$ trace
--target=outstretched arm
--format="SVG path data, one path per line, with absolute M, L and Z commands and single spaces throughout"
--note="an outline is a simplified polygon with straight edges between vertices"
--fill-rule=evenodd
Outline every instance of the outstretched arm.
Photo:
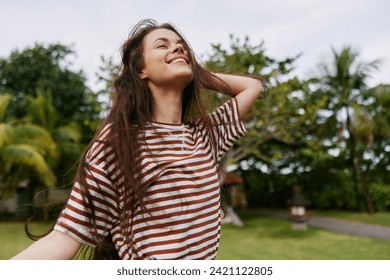
M 73 259 L 77 252 L 81 246 L 79 242 L 72 238 L 58 231 L 53 230 L 50 234 L 35 242 L 23 251 L 11 258 L 13 260 L 33 260 L 31 259 L 40 260 L 60 260 Z
M 217 74 L 213 74 L 217 77 L 217 88 L 211 88 L 209 89 L 221 91 L 232 96 L 236 98 L 239 110 L 239 116 L 242 120 L 244 116 L 263 90 L 263 84 L 261 80 L 245 76 L 241 76 L 237 75 L 216 73 Z M 225 86 L 227 85 L 229 89 Z

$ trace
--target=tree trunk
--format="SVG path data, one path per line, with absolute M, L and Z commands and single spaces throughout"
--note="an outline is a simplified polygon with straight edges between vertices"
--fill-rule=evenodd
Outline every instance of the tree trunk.
M 359 159 L 356 153 L 356 143 L 355 138 L 350 125 L 350 118 L 348 108 L 347 106 L 347 129 L 349 134 L 351 155 L 351 159 L 353 167 L 354 172 L 354 176 L 358 176 L 364 192 L 364 194 L 366 205 L 366 209 L 369 215 L 370 214 L 374 214 L 375 212 L 372 201 L 365 175 L 363 171 L 361 170 L 360 165 Z
M 356 155 L 354 157 L 354 167 L 359 177 L 361 185 L 362 185 L 364 193 L 366 204 L 366 206 L 368 214 L 375 214 L 375 210 L 373 205 L 371 196 L 369 190 L 368 186 L 364 172 L 360 169 L 360 166 L 359 161 Z
M 352 175 L 353 187 L 355 194 L 355 198 L 356 206 L 357 210 L 362 210 L 361 200 L 361 196 L 359 192 L 358 185 L 358 181 L 357 177 L 358 177 L 355 167 L 354 169 L 353 157 L 351 155 L 351 157 L 348 161 L 348 162 L 352 168 L 351 167 Z
M 346 110 L 347 120 L 346 127 L 349 134 L 349 139 L 347 140 L 347 144 L 349 141 L 349 145 L 351 150 L 351 154 L 349 160 L 347 161 L 350 165 L 351 170 L 352 174 L 353 190 L 354 188 L 355 196 L 356 206 L 358 210 L 361 210 L 361 196 L 359 192 L 358 185 L 358 178 L 357 180 L 358 175 L 354 162 L 354 153 L 353 149 L 354 145 L 354 137 L 351 132 L 350 125 L 350 119 L 348 109 L 348 105 L 343 108 Z

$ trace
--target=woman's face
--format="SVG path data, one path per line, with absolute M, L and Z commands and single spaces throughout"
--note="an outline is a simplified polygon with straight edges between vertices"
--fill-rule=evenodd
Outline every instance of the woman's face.
M 190 58 L 183 39 L 174 32 L 167 29 L 156 29 L 145 36 L 143 41 L 144 57 L 144 66 L 140 77 L 147 80 L 150 87 L 167 87 L 178 88 L 182 90 L 192 81 L 193 76 Z

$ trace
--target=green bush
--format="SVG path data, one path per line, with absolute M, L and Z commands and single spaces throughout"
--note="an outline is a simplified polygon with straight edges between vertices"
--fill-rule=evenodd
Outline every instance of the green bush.
M 382 184 L 373 184 L 369 186 L 369 190 L 373 201 L 374 207 L 376 211 L 390 211 L 390 185 Z
M 290 183 L 287 177 L 282 175 L 276 174 L 265 174 L 258 170 L 248 170 L 241 173 L 244 179 L 244 189 L 248 203 L 249 208 L 283 208 L 287 206 L 287 201 L 291 198 L 292 192 L 292 188 L 294 184 Z
M 243 171 L 242 175 L 245 181 L 244 185 L 249 207 L 252 208 L 283 208 L 287 206 L 287 202 L 292 197 L 294 185 L 300 185 L 302 194 L 309 203 L 308 207 L 314 209 L 362 210 L 364 206 L 364 201 L 359 187 L 358 194 L 356 194 L 349 174 L 342 170 L 336 170 L 323 170 L 315 172 L 302 174 L 292 174 L 284 175 L 275 173 L 271 174 L 265 174 L 258 170 L 251 170 Z M 361 205 L 358 205 L 357 199 Z
M 358 209 L 356 202 L 356 195 L 351 184 L 346 184 L 341 185 L 339 184 L 328 185 L 319 192 L 314 192 L 311 200 L 316 209 L 331 209 L 350 210 L 354 210 Z

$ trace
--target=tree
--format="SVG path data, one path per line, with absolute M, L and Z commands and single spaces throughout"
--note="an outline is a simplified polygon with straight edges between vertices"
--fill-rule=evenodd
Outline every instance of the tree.
M 75 122 L 64 123 L 59 113 L 53 105 L 51 92 L 47 92 L 37 91 L 36 97 L 28 97 L 28 115 L 26 119 L 31 123 L 39 126 L 45 129 L 51 136 L 55 144 L 57 157 L 51 161 L 49 163 L 56 175 L 59 185 L 69 185 L 69 183 L 73 181 L 75 175 L 74 170 L 75 163 L 77 162 L 85 147 L 85 145 L 81 143 L 82 138 L 80 125 Z
M 365 99 L 369 101 L 365 107 L 363 113 L 365 114 L 360 113 L 357 122 L 354 123 L 354 130 L 356 134 L 358 143 L 360 144 L 360 150 L 364 150 L 365 154 L 364 161 L 365 169 L 370 175 L 370 180 L 374 182 L 389 184 L 390 182 L 390 176 L 388 176 L 390 168 L 390 159 L 389 155 L 390 141 L 390 85 L 379 85 L 364 91 Z
M 102 100 L 102 113 L 105 114 L 109 108 L 109 101 L 113 98 L 112 93 L 113 95 L 113 81 L 119 70 L 119 66 L 115 64 L 112 57 L 108 58 L 101 56 L 101 64 L 96 75 L 100 84 L 103 86 L 98 92 L 98 93 Z
M 293 75 L 294 64 L 300 55 L 279 61 L 268 56 L 263 42 L 257 45 L 252 45 L 247 38 L 241 40 L 231 36 L 231 45 L 226 49 L 219 45 L 213 45 L 213 51 L 207 60 L 206 65 L 214 71 L 218 71 L 251 75 L 263 77 L 266 81 L 265 98 L 260 98 L 251 109 L 245 122 L 248 132 L 229 152 L 226 157 L 227 164 L 235 165 L 244 176 L 247 194 L 250 206 L 284 207 L 292 188 L 296 184 L 305 184 L 304 192 L 313 185 L 307 181 L 307 174 L 317 170 L 313 167 L 317 162 L 329 160 L 331 157 L 322 146 L 317 136 L 317 129 L 323 118 L 319 112 L 326 102 L 326 96 L 314 97 L 308 83 L 299 79 Z M 217 94 L 214 106 L 222 101 L 223 95 Z
M 7 93 L 12 95 L 12 101 L 10 105 L 7 114 L 16 118 L 21 118 L 28 114 L 28 100 L 26 97 L 36 97 L 37 91 L 50 91 L 52 94 L 52 100 L 54 107 L 60 116 L 59 122 L 67 123 L 73 120 L 80 123 L 83 133 L 83 141 L 88 142 L 92 135 L 98 121 L 101 108 L 98 95 L 92 92 L 86 85 L 86 79 L 82 71 L 76 71 L 72 70 L 72 63 L 69 57 L 76 54 L 71 47 L 59 44 L 50 44 L 46 46 L 42 44 L 36 44 L 31 48 L 26 48 L 21 51 L 15 50 L 6 58 L 0 58 L 0 92 Z
M 333 57 L 333 61 L 331 65 L 323 63 L 319 65 L 319 78 L 311 80 L 319 86 L 316 94 L 320 96 L 327 96 L 328 100 L 326 108 L 330 115 L 326 122 L 328 138 L 323 140 L 331 143 L 330 148 L 337 151 L 348 158 L 349 165 L 352 171 L 356 194 L 357 192 L 358 178 L 363 189 L 367 211 L 368 213 L 373 214 L 374 210 L 365 173 L 362 168 L 362 153 L 358 154 L 357 132 L 356 128 L 365 121 L 364 120 L 367 115 L 364 111 L 367 103 L 367 97 L 363 94 L 367 89 L 367 80 L 371 72 L 377 68 L 378 64 L 378 60 L 367 63 L 357 61 L 358 53 L 353 51 L 350 47 L 345 47 L 339 53 L 332 48 Z
M 213 51 L 205 64 L 215 71 L 223 71 L 233 73 L 240 73 L 263 77 L 268 85 L 265 91 L 266 97 L 258 100 L 248 114 L 246 125 L 248 133 L 234 148 L 229 155 L 231 160 L 237 163 L 244 162 L 259 166 L 263 165 L 268 170 L 278 170 L 291 165 L 289 161 L 293 158 L 298 146 L 302 145 L 304 137 L 316 126 L 317 112 L 324 102 L 324 99 L 314 99 L 308 102 L 308 95 L 310 91 L 306 84 L 292 75 L 293 65 L 299 56 L 278 61 L 266 55 L 263 41 L 258 45 L 251 45 L 247 36 L 243 42 L 231 35 L 231 44 L 228 50 L 224 49 L 221 45 L 213 45 Z M 216 98 L 223 98 L 218 94 Z
M 55 144 L 49 133 L 42 128 L 36 125 L 28 123 L 6 122 L 4 119 L 5 111 L 11 99 L 11 95 L 0 95 L 0 182 L 0 197 L 5 197 L 14 194 L 19 182 L 27 179 L 31 181 L 30 170 L 36 175 L 36 179 L 40 181 L 43 185 L 49 188 L 54 187 L 56 183 L 56 179 L 48 162 L 57 156 L 55 148 Z
M 34 194 L 43 188 L 52 188 L 59 185 L 68 187 L 73 180 L 75 175 L 75 164 L 79 158 L 85 146 L 81 144 L 81 131 L 76 123 L 71 123 L 59 125 L 60 116 L 52 104 L 50 92 L 45 93 L 38 91 L 36 98 L 28 97 L 28 110 L 29 114 L 23 119 L 15 120 L 2 123 L 0 131 L 1 146 L 0 144 L 1 166 L 5 167 L 0 169 L 1 190 L 0 195 L 2 197 L 13 195 L 22 181 L 25 188 L 25 196 L 24 201 L 29 207 L 31 212 Z M 1 107 L 4 117 L 4 112 L 12 96 L 1 95 Z M 48 218 L 48 209 L 44 206 L 44 217 Z M 48 200 L 48 191 L 43 193 L 42 198 Z M 26 209 L 26 205 L 20 205 L 22 206 Z

